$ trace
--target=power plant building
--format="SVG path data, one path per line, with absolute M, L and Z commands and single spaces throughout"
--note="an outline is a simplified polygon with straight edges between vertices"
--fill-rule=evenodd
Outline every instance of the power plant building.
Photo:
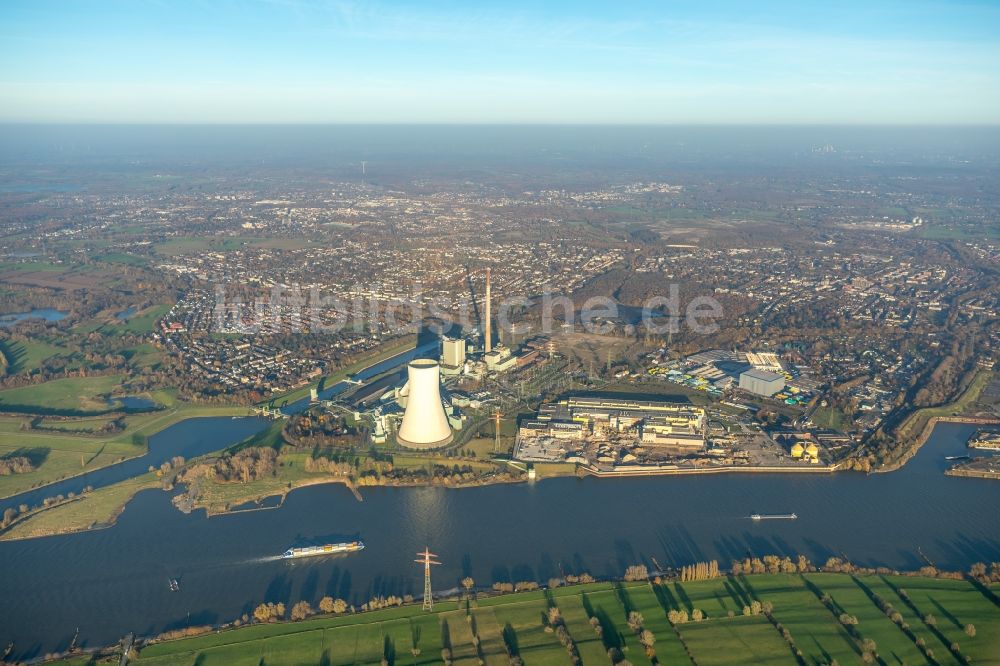
M 462 373 L 466 359 L 466 341 L 461 338 L 457 339 L 445 338 L 442 344 L 442 354 L 441 358 L 442 366 L 441 370 L 444 375 L 456 375 Z
M 510 349 L 504 346 L 499 346 L 486 353 L 483 358 L 488 370 L 495 372 L 503 372 L 511 369 L 517 366 L 517 360 L 512 354 Z
M 417 359 L 408 364 L 408 382 L 403 391 L 406 401 L 404 416 L 396 438 L 399 445 L 410 449 L 434 449 L 447 445 L 452 441 L 453 435 L 441 398 L 440 385 L 440 367 L 437 361 L 426 359 Z
M 785 380 L 782 375 L 764 370 L 754 368 L 741 373 L 739 379 L 739 388 L 759 396 L 770 397 L 782 390 L 785 386 Z

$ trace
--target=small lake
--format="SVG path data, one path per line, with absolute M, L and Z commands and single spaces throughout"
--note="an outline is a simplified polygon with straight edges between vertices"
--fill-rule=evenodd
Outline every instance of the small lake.
M 941 424 L 915 458 L 898 472 L 867 476 L 853 472 L 828 475 L 733 474 L 619 479 L 563 478 L 532 483 L 467 488 L 365 488 L 360 503 L 341 485 L 312 486 L 292 492 L 281 507 L 206 518 L 203 512 L 184 515 L 171 506 L 171 494 L 157 489 L 142 492 L 128 505 L 114 528 L 19 542 L 0 542 L 0 612 L 0 646 L 15 640 L 14 657 L 24 659 L 68 646 L 77 626 L 84 645 L 109 645 L 131 630 L 145 636 L 182 626 L 228 622 L 263 601 L 316 601 L 326 593 L 360 603 L 377 594 L 420 594 L 423 572 L 413 562 L 415 552 L 429 545 L 444 564 L 434 570 L 436 590 L 454 588 L 465 574 L 485 586 L 496 580 L 546 580 L 561 570 L 617 577 L 633 562 L 673 566 L 717 558 L 723 567 L 747 554 L 804 554 L 820 565 L 830 556 L 846 554 L 856 563 L 914 570 L 923 564 L 919 551 L 945 569 L 966 569 L 973 561 L 1000 561 L 1000 482 L 946 477 L 947 455 L 963 455 L 974 426 Z M 195 438 L 216 449 L 252 433 L 261 425 L 242 420 L 199 419 L 182 423 L 158 435 L 160 458 L 180 451 Z M 290 545 L 347 540 L 362 537 L 368 548 L 357 554 L 287 562 L 276 557 Z M 785 513 L 795 511 L 799 520 L 753 522 L 749 513 Z M 179 592 L 168 590 L 168 578 L 180 580 Z
M 137 308 L 135 306 L 131 306 L 125 310 L 120 312 L 115 315 L 117 320 L 126 320 L 137 312 Z
M 58 310 L 49 308 L 37 309 L 26 312 L 6 314 L 0 315 L 0 328 L 8 328 L 22 321 L 29 319 L 40 319 L 49 322 L 53 322 L 58 321 L 68 316 L 68 312 Z

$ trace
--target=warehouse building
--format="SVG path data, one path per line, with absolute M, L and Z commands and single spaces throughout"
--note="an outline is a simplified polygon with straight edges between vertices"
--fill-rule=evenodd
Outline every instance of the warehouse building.
M 782 390 L 785 386 L 785 380 L 783 376 L 772 372 L 758 369 L 751 369 L 740 374 L 739 383 L 739 388 L 754 394 L 767 397 L 772 396 Z

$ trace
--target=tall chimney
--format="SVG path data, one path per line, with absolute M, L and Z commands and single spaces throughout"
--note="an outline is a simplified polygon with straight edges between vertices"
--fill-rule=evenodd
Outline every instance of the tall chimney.
M 491 309 L 491 269 L 487 267 L 486 272 L 485 305 L 485 329 L 484 333 L 485 341 L 485 352 L 489 353 L 492 349 Z

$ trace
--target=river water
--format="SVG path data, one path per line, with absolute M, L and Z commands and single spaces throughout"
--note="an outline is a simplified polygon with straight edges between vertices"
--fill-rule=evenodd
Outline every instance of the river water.
M 0 646 L 15 640 L 15 655 L 24 659 L 67 646 L 78 626 L 84 645 L 110 644 L 130 630 L 145 636 L 191 624 L 227 622 L 263 601 L 313 601 L 328 593 L 360 603 L 376 594 L 421 593 L 423 572 L 413 561 L 416 551 L 428 545 L 444 562 L 434 570 L 436 588 L 452 588 L 467 574 L 485 586 L 496 580 L 547 579 L 561 571 L 619 576 L 628 564 L 655 560 L 665 567 L 714 558 L 725 564 L 747 553 L 803 553 L 820 564 L 828 555 L 845 553 L 856 563 L 911 569 L 923 565 L 917 549 L 943 568 L 966 568 L 971 562 L 1000 560 L 1000 482 L 944 477 L 945 455 L 963 454 L 972 426 L 941 424 L 915 458 L 900 471 L 882 475 L 732 475 L 614 479 L 553 479 L 533 483 L 461 489 L 425 488 L 367 488 L 360 503 L 341 485 L 314 486 L 292 492 L 282 507 L 206 518 L 203 512 L 183 515 L 171 506 L 168 492 L 145 490 L 130 503 L 114 527 L 87 533 L 0 544 Z M 368 548 L 352 555 L 287 562 L 275 557 L 290 545 L 344 540 L 362 537 Z M 226 422 L 197 420 L 196 425 L 211 425 L 216 443 L 243 438 L 250 424 L 237 419 L 225 435 Z M 746 518 L 750 512 L 782 513 L 795 511 L 799 520 L 755 523 Z M 190 434 L 189 430 L 163 431 L 180 446 Z M 167 589 L 171 576 L 180 580 L 180 592 Z

